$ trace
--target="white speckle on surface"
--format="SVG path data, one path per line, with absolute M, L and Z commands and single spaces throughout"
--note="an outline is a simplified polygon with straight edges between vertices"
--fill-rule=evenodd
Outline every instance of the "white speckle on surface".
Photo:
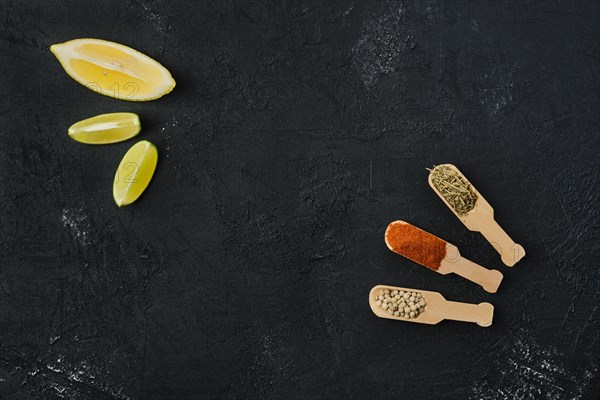
M 61 217 L 62 224 L 69 232 L 73 236 L 76 241 L 85 246 L 90 244 L 89 240 L 91 225 L 88 217 L 83 211 L 83 209 L 63 209 Z
M 143 0 L 138 1 L 134 1 L 130 2 L 141 7 L 144 11 L 144 14 L 152 24 L 157 32 L 164 34 L 167 27 L 167 25 L 164 20 L 163 16 L 158 13 L 153 11 Z
M 266 335 L 264 335 L 261 340 L 263 347 L 263 355 L 266 355 L 269 359 L 273 359 L 272 342 L 270 336 Z
M 50 370 L 57 373 L 61 373 L 62 371 L 63 370 L 54 365 L 48 364 L 47 367 Z
M 360 38 L 352 50 L 353 61 L 360 74 L 364 86 L 368 89 L 378 81 L 380 75 L 390 74 L 404 66 L 406 62 L 405 58 L 410 51 L 416 47 L 416 43 L 412 39 L 410 32 L 404 24 L 404 18 L 405 10 L 402 4 L 393 8 L 385 6 L 380 15 L 369 20 L 363 25 Z
M 502 378 L 498 381 L 491 383 L 485 380 L 478 381 L 472 389 L 472 399 L 501 400 L 509 399 L 516 400 L 541 399 L 546 400 L 571 399 L 576 400 L 580 399 L 585 389 L 591 382 L 598 369 L 589 359 L 582 357 L 581 361 L 589 364 L 585 369 L 585 373 L 567 370 L 560 361 L 564 356 L 553 347 L 542 347 L 532 338 L 522 332 L 510 346 L 511 351 L 497 354 L 494 370 Z
M 490 116 L 495 116 L 505 107 L 513 101 L 513 92 L 512 71 L 496 67 L 493 71 L 482 76 L 479 83 L 480 84 L 479 101 L 487 110 Z
M 160 131 L 164 136 L 165 142 L 169 144 L 172 138 L 172 137 L 169 132 L 169 128 L 173 128 L 177 126 L 179 123 L 178 119 L 172 118 L 171 123 L 166 127 L 162 127 Z M 168 153 L 171 149 L 171 145 L 167 145 L 166 147 L 165 145 L 165 150 L 167 153 L 165 158 L 169 158 L 169 154 Z
M 98 391 L 105 393 L 116 400 L 129 400 L 130 398 L 123 393 L 123 388 L 110 380 L 110 376 L 106 367 L 100 364 L 96 366 L 85 360 L 72 363 L 68 360 L 64 360 L 60 355 L 55 362 L 48 363 L 46 366 L 48 370 L 57 374 L 64 380 L 60 384 L 53 380 L 50 385 L 61 398 L 79 398 L 80 394 L 75 383 L 83 383 L 93 388 Z
M 483 89 L 481 99 L 482 103 L 487 109 L 490 115 L 495 115 L 499 113 L 502 109 L 512 101 L 512 94 L 504 88 L 493 88 L 489 89 Z
M 437 16 L 435 15 L 439 15 L 439 7 L 438 3 L 434 0 L 428 0 L 424 3 L 426 7 L 424 11 L 424 14 L 427 20 L 432 20 Z
M 51 388 L 55 390 L 56 394 L 62 398 L 64 398 L 63 394 L 64 394 L 67 389 L 67 388 L 55 382 L 51 382 L 50 385 Z

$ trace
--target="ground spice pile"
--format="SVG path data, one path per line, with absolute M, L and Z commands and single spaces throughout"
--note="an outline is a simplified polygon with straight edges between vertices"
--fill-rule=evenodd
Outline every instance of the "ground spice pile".
M 437 270 L 440 266 L 441 262 L 446 256 L 446 242 L 443 240 L 403 221 L 395 221 L 388 226 L 385 236 L 386 242 L 391 250 L 399 254 L 433 270 Z
M 426 303 L 422 293 L 399 290 L 383 289 L 379 291 L 379 295 L 375 295 L 376 304 L 389 314 L 397 317 L 412 318 L 418 317 L 420 313 L 424 312 L 426 308 Z
M 431 181 L 437 190 L 451 206 L 457 214 L 461 216 L 467 213 L 473 209 L 477 200 L 477 196 L 469 182 L 460 174 L 452 168 L 446 165 L 439 165 L 430 170 Z

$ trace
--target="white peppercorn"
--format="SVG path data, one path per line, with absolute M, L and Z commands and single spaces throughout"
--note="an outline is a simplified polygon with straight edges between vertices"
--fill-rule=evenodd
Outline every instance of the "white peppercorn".
M 411 319 L 412 318 L 416 318 L 426 310 L 426 302 L 421 293 L 415 292 L 407 292 L 403 290 L 391 289 L 382 289 L 375 297 L 375 304 L 389 315 L 394 317 Z

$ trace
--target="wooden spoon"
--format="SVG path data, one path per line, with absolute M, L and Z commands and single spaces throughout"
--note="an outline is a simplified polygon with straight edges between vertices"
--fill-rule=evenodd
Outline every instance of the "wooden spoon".
M 514 242 L 502 228 L 498 224 L 494 218 L 494 211 L 492 207 L 458 169 L 453 164 L 441 164 L 451 169 L 471 185 L 471 189 L 476 193 L 477 197 L 474 208 L 470 211 L 463 215 L 459 215 L 432 183 L 432 174 L 429 175 L 428 182 L 431 187 L 448 207 L 463 223 L 469 230 L 479 232 L 488 240 L 500 255 L 504 264 L 511 267 L 524 257 L 525 251 L 522 246 Z
M 455 273 L 479 285 L 486 291 L 492 293 L 496 292 L 503 278 L 502 273 L 496 270 L 489 270 L 461 256 L 457 247 L 404 221 L 394 221 L 388 225 L 385 234 L 385 242 L 390 250 L 441 274 L 446 275 L 450 273 Z M 440 253 L 444 257 L 438 260 L 434 256 Z
M 409 322 L 428 324 L 437 324 L 443 320 L 452 320 L 469 322 L 473 322 L 483 327 L 487 327 L 492 325 L 494 306 L 487 302 L 476 304 L 447 301 L 440 293 L 436 292 L 382 285 L 377 285 L 370 290 L 369 297 L 369 304 L 374 314 L 378 317 Z M 421 293 L 426 303 L 425 310 L 416 317 L 412 318 L 398 317 L 391 315 L 376 304 L 375 296 L 383 289 L 396 290 L 401 290 Z

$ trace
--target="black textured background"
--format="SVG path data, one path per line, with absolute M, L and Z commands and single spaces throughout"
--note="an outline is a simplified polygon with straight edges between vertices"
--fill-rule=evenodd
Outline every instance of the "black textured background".
M 345 1 L 16 1 L 0 1 L 0 399 L 58 399 L 596 399 L 600 398 L 599 233 L 600 7 L 596 1 L 409 1 L 403 2 Z M 71 80 L 48 49 L 51 44 L 81 37 L 105 38 L 131 46 L 163 62 L 178 82 L 174 92 L 156 102 L 131 103 L 100 96 Z M 138 112 L 144 129 L 139 137 L 159 146 L 159 167 L 149 188 L 136 204 L 118 210 L 111 197 L 112 178 L 119 160 L 134 141 L 102 147 L 87 146 L 71 141 L 65 132 L 72 123 L 97 114 L 117 111 Z M 528 253 L 513 269 L 504 267 L 494 249 L 478 234 L 467 231 L 427 186 L 427 167 L 448 161 L 457 165 L 495 208 L 498 221 Z M 466 257 L 506 274 L 498 294 L 491 295 L 459 277 L 437 275 L 388 251 L 382 238 L 386 225 L 397 218 L 407 220 L 458 245 Z M 377 319 L 369 310 L 366 294 L 377 283 L 441 291 L 450 300 L 495 304 L 494 325 L 486 329 L 471 324 L 447 321 L 431 326 Z

